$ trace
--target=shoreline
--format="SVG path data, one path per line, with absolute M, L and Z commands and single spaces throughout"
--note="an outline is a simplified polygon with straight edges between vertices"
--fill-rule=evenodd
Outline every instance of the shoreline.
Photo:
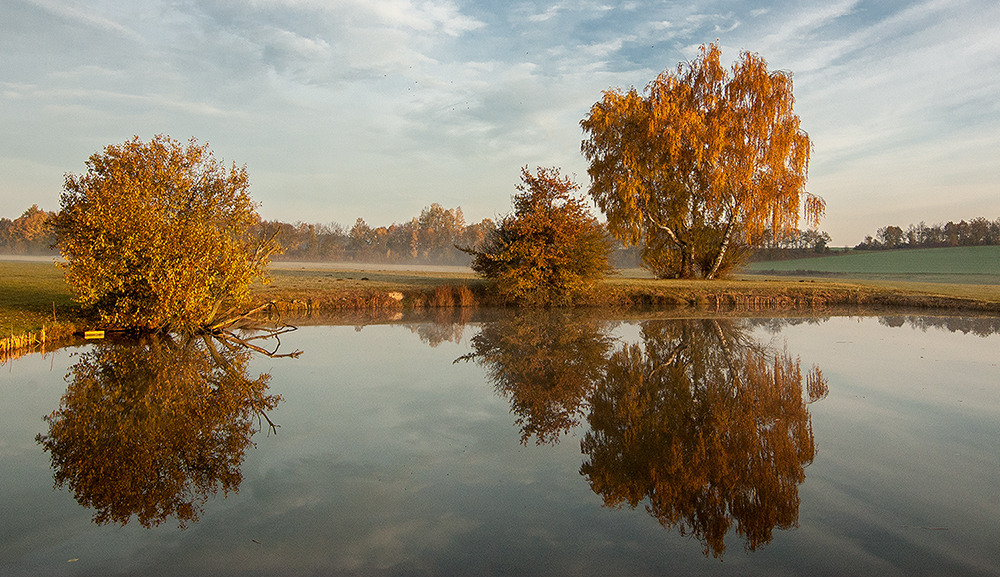
M 671 315 L 786 316 L 823 316 L 847 309 L 867 312 L 905 310 L 910 314 L 1000 316 L 1000 286 L 805 278 L 742 275 L 726 280 L 654 280 L 626 270 L 626 274 L 604 280 L 564 309 L 606 309 L 623 315 L 649 311 Z M 257 304 L 272 302 L 281 315 L 389 319 L 401 313 L 486 308 L 517 308 L 498 301 L 485 282 L 466 267 L 425 267 L 377 265 L 347 268 L 345 263 L 282 262 L 271 267 L 271 284 L 252 288 Z M 4 271 L 0 278 L 0 324 L 0 363 L 38 348 L 72 340 L 78 332 L 103 328 L 89 321 L 71 299 L 60 272 L 49 261 L 0 259 Z M 57 306 L 58 321 L 52 317 Z

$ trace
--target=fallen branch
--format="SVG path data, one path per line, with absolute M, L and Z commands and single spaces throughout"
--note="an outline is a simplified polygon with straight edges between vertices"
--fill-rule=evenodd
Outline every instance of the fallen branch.
M 272 306 L 277 313 L 278 310 L 275 301 L 272 300 L 257 307 L 241 315 L 224 320 L 207 327 L 207 332 L 215 332 L 226 328 L 242 320 L 247 319 L 256 314 Z
M 269 426 L 269 430 L 267 436 L 273 431 L 276 436 L 277 432 L 277 428 L 281 425 L 277 425 L 271 421 L 265 412 L 262 410 L 258 412 L 258 426 L 262 429 L 261 417 L 268 422 Z
M 260 339 L 264 339 L 275 338 L 279 335 L 294 331 L 298 329 L 298 327 L 291 325 L 286 325 L 282 324 L 280 327 L 273 329 L 269 329 L 261 327 L 248 327 L 246 330 L 265 332 L 267 334 L 258 335 L 242 339 L 245 341 L 250 341 Z
M 241 338 L 229 331 L 222 331 L 215 335 L 224 340 L 230 340 L 234 342 L 272 358 L 297 358 L 302 354 L 302 350 L 296 350 L 290 353 L 277 354 L 277 350 L 279 349 L 281 344 L 276 335 L 272 335 L 278 343 L 273 351 L 268 351 Z

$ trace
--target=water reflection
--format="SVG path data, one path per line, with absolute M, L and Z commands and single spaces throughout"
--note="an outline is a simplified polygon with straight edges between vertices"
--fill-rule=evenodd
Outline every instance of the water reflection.
M 886 327 L 895 328 L 906 326 L 926 332 L 931 329 L 935 329 L 955 333 L 972 334 L 983 338 L 996 334 L 1000 334 L 1000 317 L 994 316 L 947 316 L 939 317 L 927 316 L 921 311 L 917 314 L 900 314 L 877 316 L 878 323 Z M 831 317 L 815 317 L 781 318 L 764 318 L 748 319 L 748 323 L 753 326 L 761 327 L 773 334 L 778 334 L 787 327 L 806 324 L 813 325 L 818 325 L 829 321 Z
M 472 319 L 475 310 L 467 307 L 439 307 L 431 310 L 427 313 L 430 318 L 418 323 L 407 323 L 406 325 L 410 330 L 418 335 L 421 340 L 433 348 L 445 342 L 459 343 L 463 338 L 466 326 Z
M 58 409 L 47 416 L 48 433 L 36 439 L 50 455 L 56 487 L 68 487 L 80 504 L 95 509 L 93 522 L 127 524 L 133 515 L 143 527 L 153 527 L 173 516 L 181 527 L 198 519 L 203 503 L 220 489 L 225 493 L 237 490 L 243 478 L 240 469 L 245 451 L 266 412 L 276 407 L 281 397 L 268 394 L 269 375 L 248 376 L 247 365 L 251 351 L 206 337 L 171 338 L 166 336 L 119 343 L 99 343 L 79 357 L 67 376 L 69 384 Z
M 580 444 L 588 458 L 580 469 L 608 507 L 635 506 L 646 501 L 646 510 L 664 526 L 701 539 L 706 553 L 718 557 L 725 549 L 724 539 L 734 522 L 749 551 L 771 542 L 773 528 L 787 529 L 796 525 L 798 516 L 798 485 L 805 480 L 804 467 L 814 459 L 815 447 L 810 416 L 806 408 L 800 362 L 786 352 L 776 354 L 749 340 L 738 322 L 715 320 L 648 322 L 642 326 L 642 347 L 633 343 L 615 352 L 591 398 L 590 429 Z M 811 399 L 825 395 L 827 385 L 816 367 L 805 377 Z
M 636 507 L 645 502 L 646 510 L 666 528 L 701 539 L 706 555 L 720 556 L 725 550 L 725 536 L 734 525 L 749 551 L 771 542 L 773 530 L 794 527 L 798 518 L 798 487 L 805 479 L 804 469 L 816 455 L 808 403 L 826 396 L 828 385 L 817 367 L 803 374 L 799 359 L 757 343 L 748 336 L 752 324 L 744 320 L 666 320 L 641 322 L 640 343 L 620 346 L 615 351 L 605 323 L 556 311 L 540 314 L 522 313 L 485 323 L 472 341 L 473 352 L 461 358 L 482 364 L 498 393 L 508 399 L 522 433 L 522 441 L 553 442 L 585 418 L 590 427 L 580 444 L 586 459 L 579 471 L 608 507 Z
M 579 424 L 587 403 L 587 398 L 600 378 L 613 340 L 608 336 L 605 323 L 557 310 L 535 313 L 523 311 L 483 324 L 481 331 L 471 339 L 472 352 L 459 360 L 473 360 L 484 367 L 498 394 L 508 399 L 522 433 L 522 444 L 534 436 L 538 444 L 556 442 L 561 434 Z
M 900 327 L 906 324 L 913 328 L 926 331 L 931 328 L 976 335 L 982 337 L 1000 333 L 1000 317 L 931 317 L 915 315 L 879 316 L 879 324 L 890 327 Z

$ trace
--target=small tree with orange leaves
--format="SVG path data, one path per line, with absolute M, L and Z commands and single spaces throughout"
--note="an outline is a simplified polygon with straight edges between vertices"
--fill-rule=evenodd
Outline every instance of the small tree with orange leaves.
M 557 168 L 538 168 L 534 175 L 525 166 L 522 170 L 522 184 L 518 185 L 519 194 L 514 196 L 514 211 L 498 221 L 497 227 L 487 237 L 479 249 L 457 247 L 473 256 L 471 268 L 484 277 L 493 281 L 492 285 L 502 300 L 528 306 L 545 306 L 565 304 L 582 295 L 613 270 L 610 264 L 611 245 L 605 229 L 589 212 L 583 200 L 572 194 L 580 187 L 569 178 L 561 176 Z
M 582 145 L 592 183 L 589 193 L 606 215 L 611 233 L 627 244 L 644 244 L 644 261 L 658 278 L 716 277 L 738 265 L 744 252 L 732 249 L 756 245 L 768 229 L 777 235 L 797 228 L 802 213 L 809 224 L 817 225 L 825 210 L 825 201 L 805 191 L 811 144 L 794 111 L 791 74 L 783 71 L 769 72 L 762 57 L 745 51 L 729 71 L 721 65 L 718 45 L 702 46 L 699 58 L 658 75 L 641 96 L 633 87 L 627 92 L 617 89 L 608 90 L 580 123 L 588 137 Z

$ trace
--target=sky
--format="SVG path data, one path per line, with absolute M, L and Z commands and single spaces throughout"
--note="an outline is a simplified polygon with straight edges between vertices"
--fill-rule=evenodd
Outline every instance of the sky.
M 832 236 L 834 246 L 853 245 L 882 226 L 1000 216 L 1000 4 L 996 0 L 888 1 L 652 1 L 502 2 L 495 0 L 84 0 L 0 0 L 0 216 L 15 218 L 32 204 L 57 211 L 65 173 L 84 173 L 89 155 L 137 135 L 145 141 L 157 134 L 209 143 L 216 157 L 248 167 L 252 194 L 264 219 L 352 225 L 359 216 L 375 227 L 409 220 L 432 203 L 462 208 L 468 223 L 507 213 L 523 166 L 555 166 L 575 178 L 585 192 L 589 184 L 579 122 L 608 88 L 644 87 L 661 72 L 696 57 L 700 45 L 717 40 L 728 65 L 744 51 L 759 53 L 771 69 L 793 72 L 795 109 L 813 144 L 807 190 L 826 199 L 827 213 L 820 227 Z

